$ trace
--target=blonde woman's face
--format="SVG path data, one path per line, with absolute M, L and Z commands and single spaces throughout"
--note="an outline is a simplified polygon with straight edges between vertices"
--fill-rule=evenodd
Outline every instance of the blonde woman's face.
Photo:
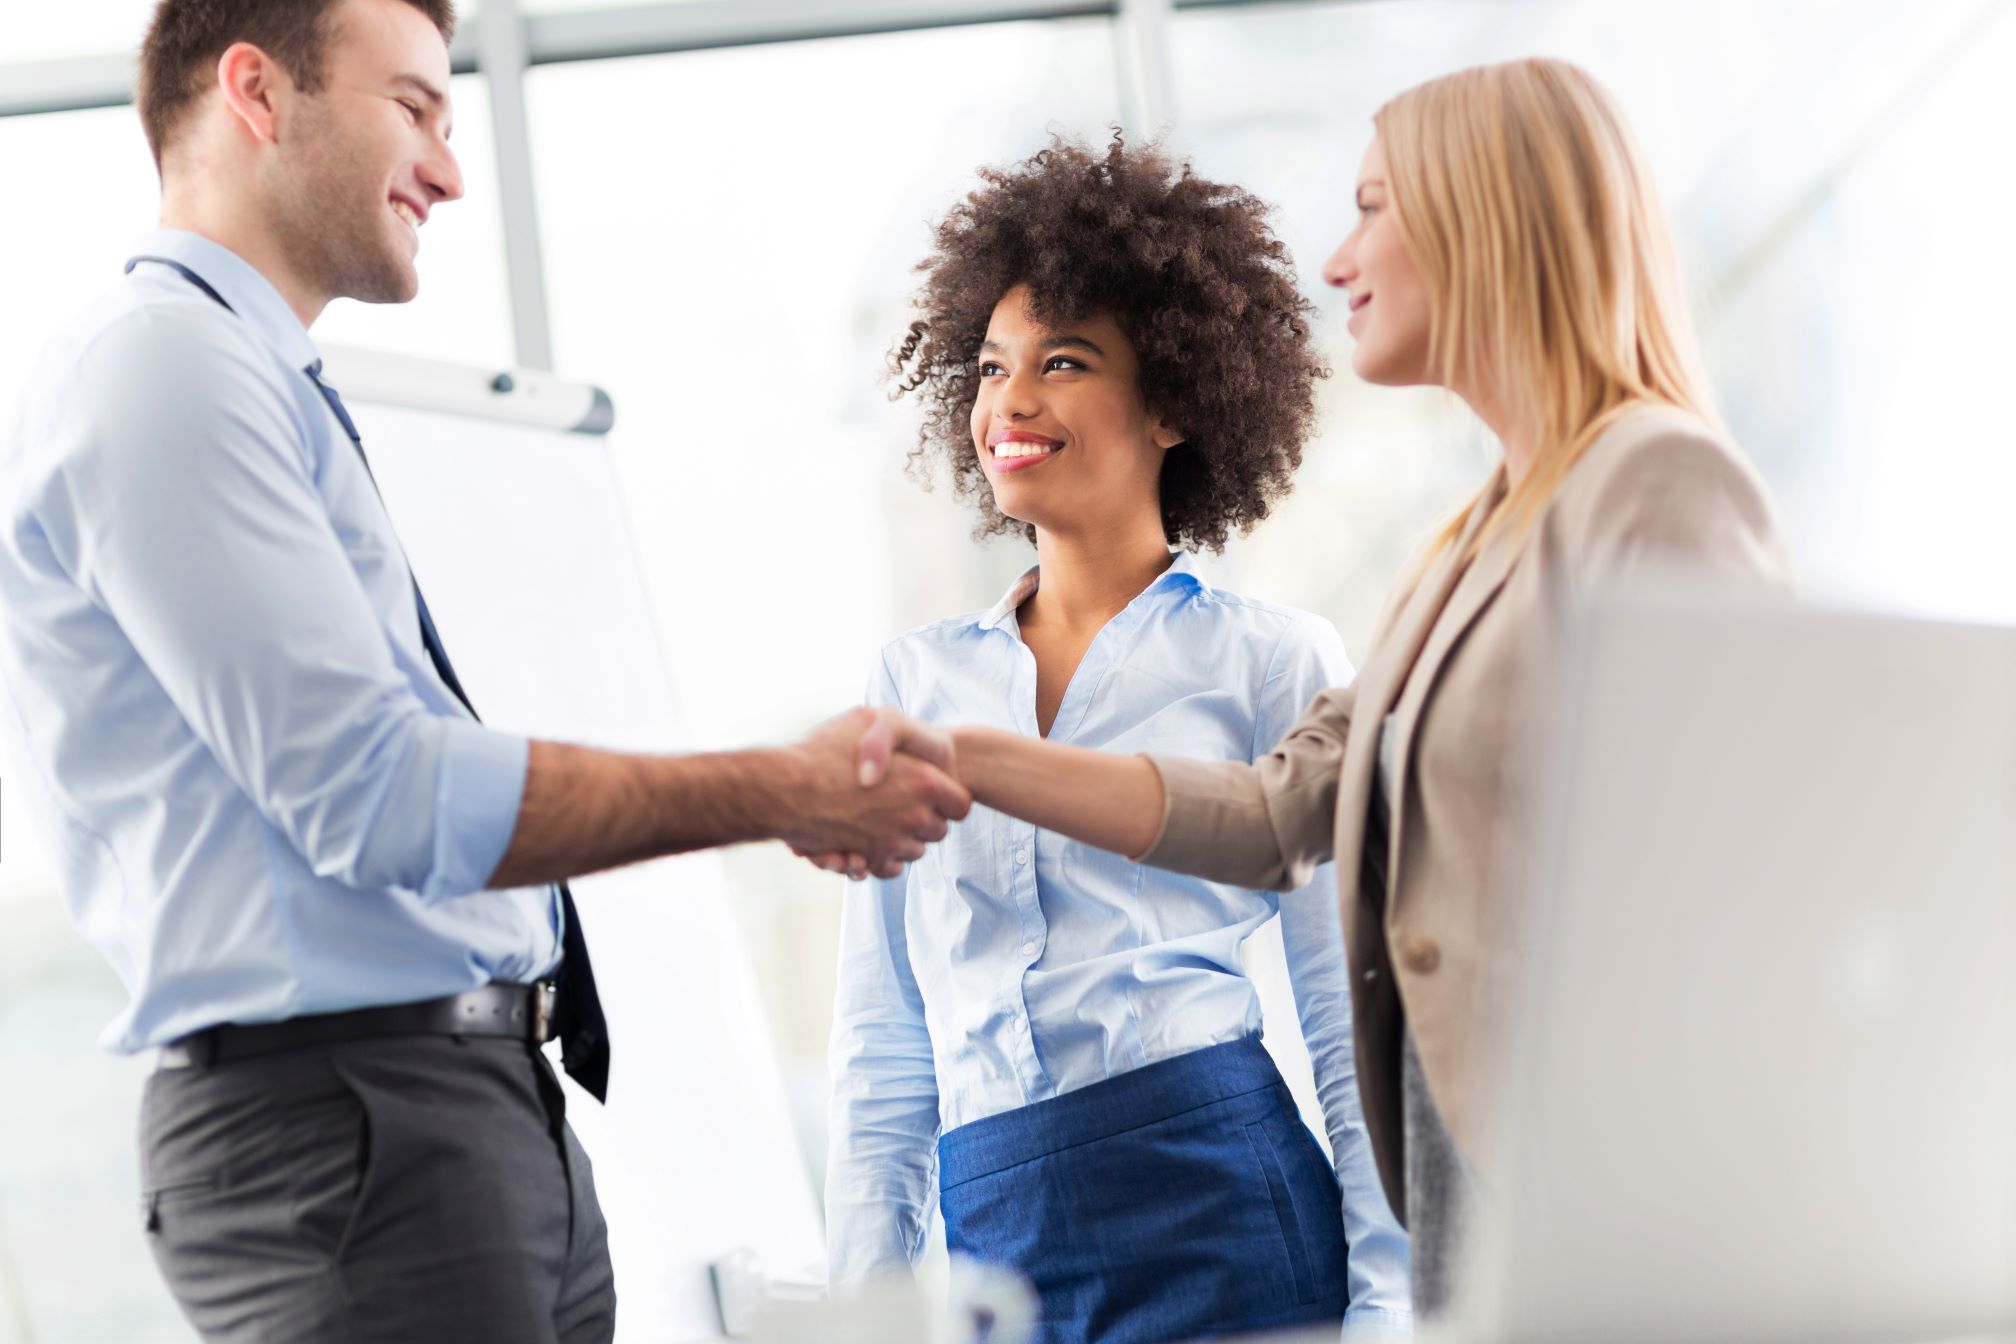
M 1368 382 L 1389 385 L 1410 385 L 1431 381 L 1429 354 L 1430 309 L 1426 288 L 1408 251 L 1392 201 L 1382 146 L 1375 136 L 1361 165 L 1356 190 L 1358 223 L 1325 265 L 1323 276 L 1330 285 L 1349 291 L 1351 310 L 1348 326 L 1356 341 L 1352 357 L 1353 371 Z

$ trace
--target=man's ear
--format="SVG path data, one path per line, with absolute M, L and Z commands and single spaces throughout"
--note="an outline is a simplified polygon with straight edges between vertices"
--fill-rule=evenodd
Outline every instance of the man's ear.
M 266 53 L 248 41 L 232 44 L 220 57 L 216 69 L 217 83 L 226 108 L 237 125 L 257 143 L 277 144 L 280 100 L 294 91 L 293 79 Z

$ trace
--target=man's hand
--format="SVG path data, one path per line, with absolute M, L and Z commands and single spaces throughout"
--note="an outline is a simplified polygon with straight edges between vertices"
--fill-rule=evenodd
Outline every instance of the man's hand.
M 794 852 L 827 870 L 845 872 L 851 877 L 896 877 L 907 863 L 922 857 L 926 844 L 944 838 L 950 821 L 964 818 L 973 800 L 956 778 L 950 735 L 886 709 L 855 709 L 821 726 L 791 752 L 804 776 L 797 784 L 803 800 L 800 814 L 781 835 Z
M 878 710 L 860 734 L 856 746 L 858 773 L 865 788 L 925 759 L 938 761 L 977 802 L 1048 831 L 1134 859 L 1147 853 L 1160 835 L 1167 806 L 1160 772 L 1146 757 L 1072 747 L 1002 730 L 970 726 L 942 729 L 922 724 L 891 710 Z M 859 878 L 874 870 L 860 852 L 797 846 L 799 853 L 821 868 Z
M 949 732 L 923 723 L 893 709 L 883 708 L 869 711 L 874 717 L 857 742 L 856 751 L 859 780 L 863 787 L 872 787 L 882 780 L 897 754 L 906 754 L 933 765 L 952 779 L 957 779 L 953 738 Z

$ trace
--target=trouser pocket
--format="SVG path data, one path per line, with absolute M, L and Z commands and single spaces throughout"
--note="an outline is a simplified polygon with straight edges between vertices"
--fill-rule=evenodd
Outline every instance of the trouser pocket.
M 142 1218 L 143 1230 L 151 1235 L 160 1232 L 162 1206 L 184 1198 L 198 1197 L 216 1190 L 218 1182 L 215 1173 L 143 1189 L 138 1202 Z
M 288 1107 L 281 1122 L 291 1152 L 288 1191 L 290 1215 L 303 1238 L 340 1259 L 354 1228 L 371 1163 L 373 1131 L 369 1112 L 360 1096 L 347 1089 Z
M 370 1130 L 358 1096 L 330 1067 L 323 1052 L 301 1051 L 218 1066 L 158 1072 L 148 1079 L 141 1115 L 142 1210 L 150 1252 L 189 1323 L 210 1344 L 261 1344 L 342 1338 L 344 1304 L 332 1275 L 359 1195 Z

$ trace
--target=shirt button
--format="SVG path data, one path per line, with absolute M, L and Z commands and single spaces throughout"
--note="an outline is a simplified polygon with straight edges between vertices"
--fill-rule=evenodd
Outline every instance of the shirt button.
M 1032 941 L 1027 941 L 1022 946 L 1022 952 L 1026 955 L 1033 955 L 1036 951 L 1036 944 Z
M 1028 851 L 1025 849 L 1017 849 L 1014 854 L 1014 860 L 1017 865 L 1023 865 L 1027 863 L 1028 859 Z
M 1018 1018 L 1016 1022 L 1016 1027 L 1019 1032 L 1025 1034 L 1029 1032 L 1029 1024 L 1026 1018 Z
M 1403 949 L 1403 962 L 1409 970 L 1421 975 L 1432 974 L 1440 965 L 1440 950 L 1433 941 L 1425 938 L 1418 938 L 1409 941 Z

